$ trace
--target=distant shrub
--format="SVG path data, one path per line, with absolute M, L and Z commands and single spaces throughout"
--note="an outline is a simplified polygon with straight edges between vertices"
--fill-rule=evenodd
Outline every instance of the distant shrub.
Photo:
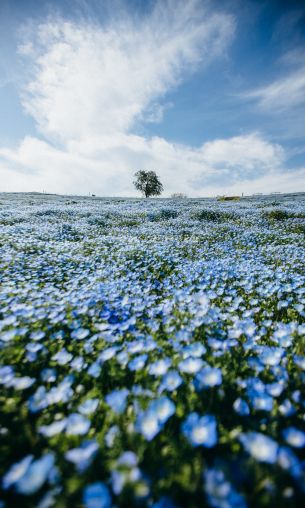
M 284 220 L 288 218 L 289 218 L 289 214 L 286 210 L 278 209 L 273 209 L 275 210 L 265 211 L 263 214 L 264 217 L 270 220 Z
M 121 216 L 118 220 L 114 225 L 119 228 L 122 227 L 136 227 L 141 225 L 141 220 L 138 218 L 131 216 L 125 216 L 127 217 Z
M 33 214 L 37 217 L 50 216 L 60 216 L 62 215 L 62 211 L 54 209 L 44 209 L 36 212 Z
M 234 213 L 220 210 L 204 209 L 194 211 L 192 214 L 192 218 L 202 221 L 209 221 L 220 222 L 224 220 L 232 219 L 235 217 Z
M 239 201 L 241 199 L 240 196 L 219 196 L 221 197 L 217 197 L 217 201 Z
M 171 196 L 172 199 L 187 199 L 187 195 L 183 193 L 173 193 Z
M 289 214 L 289 217 L 297 219 L 305 219 L 305 213 L 301 212 L 294 212 Z
M 172 218 L 176 218 L 178 216 L 178 212 L 176 210 L 170 209 L 161 209 L 160 214 L 161 219 L 163 219 L 167 220 Z
M 293 223 L 289 223 L 289 232 L 295 234 L 305 235 L 305 222 L 301 221 L 297 220 L 292 222 Z
M 296 226 L 295 229 L 295 233 L 300 234 L 304 234 L 305 236 L 305 224 L 300 224 Z
M 78 242 L 82 240 L 82 236 L 77 228 L 68 223 L 62 223 L 55 237 L 56 241 L 65 241 Z
M 88 218 L 88 223 L 91 225 L 102 227 L 106 227 L 107 225 L 107 220 L 103 217 L 93 216 Z
M 18 217 L 0 217 L 0 225 L 6 226 L 10 226 L 21 223 L 26 222 L 26 218 Z
M 172 209 L 166 208 L 168 209 L 162 209 L 159 211 L 154 213 L 152 212 L 148 214 L 148 219 L 151 221 L 160 221 L 172 219 L 176 218 L 179 214 L 178 215 L 178 211 Z

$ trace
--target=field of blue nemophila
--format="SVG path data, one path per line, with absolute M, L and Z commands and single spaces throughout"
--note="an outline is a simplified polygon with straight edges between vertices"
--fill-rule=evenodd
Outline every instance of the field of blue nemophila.
M 228 201 L 185 199 L 106 199 L 27 194 L 0 195 L 0 234 L 1 262 L 0 301 L 1 507 L 171 508 L 296 507 L 305 503 L 305 195 L 257 197 Z

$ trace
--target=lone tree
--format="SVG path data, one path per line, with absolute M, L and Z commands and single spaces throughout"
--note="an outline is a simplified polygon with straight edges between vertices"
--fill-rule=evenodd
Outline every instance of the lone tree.
M 148 171 L 140 170 L 135 173 L 135 178 L 136 178 L 134 182 L 135 188 L 144 194 L 146 198 L 153 196 L 157 196 L 161 194 L 163 190 L 163 186 L 159 179 L 157 175 L 154 171 Z

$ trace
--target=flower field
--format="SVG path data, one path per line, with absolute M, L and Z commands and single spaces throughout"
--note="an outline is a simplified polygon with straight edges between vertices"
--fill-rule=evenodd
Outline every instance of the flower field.
M 27 194 L 0 195 L 0 329 L 1 507 L 171 508 L 292 507 L 305 505 L 305 195 L 257 197 L 228 201 L 186 199 L 166 200 L 106 199 Z

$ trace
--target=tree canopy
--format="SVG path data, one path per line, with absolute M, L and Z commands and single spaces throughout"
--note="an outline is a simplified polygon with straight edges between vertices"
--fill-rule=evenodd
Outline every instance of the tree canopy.
M 157 196 L 161 194 L 163 190 L 163 186 L 157 175 L 154 171 L 139 170 L 135 174 L 134 186 L 138 190 L 143 193 L 143 195 L 147 198 L 151 196 Z

